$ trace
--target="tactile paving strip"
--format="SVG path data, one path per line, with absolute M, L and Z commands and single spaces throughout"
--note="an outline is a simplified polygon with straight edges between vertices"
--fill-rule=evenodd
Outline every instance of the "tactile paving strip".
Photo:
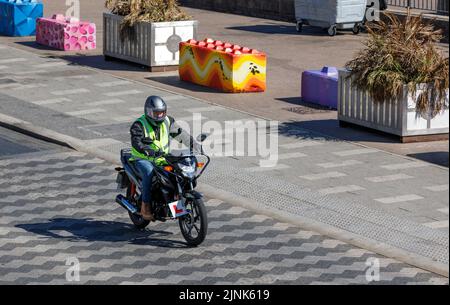
M 338 200 L 330 196 L 319 195 L 312 191 L 276 178 L 267 176 L 261 173 L 248 174 L 239 169 L 231 158 L 215 159 L 205 175 L 207 183 L 224 190 L 252 199 L 269 208 L 283 211 L 318 221 L 381 242 L 388 244 L 448 265 L 448 233 L 432 229 L 411 221 L 390 215 L 382 211 L 369 208 L 356 202 Z

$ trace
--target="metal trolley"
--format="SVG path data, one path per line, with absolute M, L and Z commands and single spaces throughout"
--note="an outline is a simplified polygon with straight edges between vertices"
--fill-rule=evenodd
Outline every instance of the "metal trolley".
M 354 34 L 359 34 L 365 19 L 367 0 L 295 0 L 295 12 L 297 23 L 297 31 L 301 32 L 304 24 L 323 28 L 327 29 L 329 36 L 335 36 L 338 29 L 352 29 Z

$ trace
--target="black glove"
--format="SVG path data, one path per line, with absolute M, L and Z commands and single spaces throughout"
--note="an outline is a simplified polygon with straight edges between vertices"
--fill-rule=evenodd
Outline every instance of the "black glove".
M 161 151 L 155 151 L 151 149 L 145 149 L 145 154 L 149 157 L 153 157 L 157 158 L 162 156 L 165 154 Z

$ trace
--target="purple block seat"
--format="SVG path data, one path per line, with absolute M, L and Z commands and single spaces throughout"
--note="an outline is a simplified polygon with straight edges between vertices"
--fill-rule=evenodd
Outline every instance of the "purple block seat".
M 338 72 L 337 68 L 333 67 L 325 67 L 321 70 L 310 70 L 303 72 L 302 77 L 302 82 L 301 86 L 302 90 L 302 97 L 303 101 L 310 103 L 317 104 L 328 107 L 333 109 L 337 109 L 338 97 Z

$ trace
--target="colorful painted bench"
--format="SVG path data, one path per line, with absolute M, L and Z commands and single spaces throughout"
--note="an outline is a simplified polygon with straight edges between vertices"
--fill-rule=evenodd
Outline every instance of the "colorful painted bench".
M 10 36 L 30 36 L 35 35 L 36 27 L 36 19 L 43 16 L 43 5 L 40 1 L 34 0 L 0 0 L 0 34 Z
M 180 56 L 179 73 L 181 80 L 217 89 L 226 92 L 238 93 L 241 92 L 261 92 L 266 90 L 266 54 L 253 49 L 248 48 L 207 38 L 202 41 L 188 40 L 190 41 L 180 43 Z
M 80 22 L 77 18 L 67 17 L 59 14 L 54 16 L 51 18 L 40 18 L 37 20 L 36 37 L 37 43 L 54 48 L 66 51 L 79 50 L 91 50 L 96 48 L 96 26 L 94 23 L 86 22 Z
M 338 70 L 334 67 L 325 67 L 321 70 L 311 70 L 303 72 L 302 77 L 301 91 L 302 95 L 302 100 L 309 103 L 317 104 L 328 107 L 333 109 L 337 109 L 338 99 Z

